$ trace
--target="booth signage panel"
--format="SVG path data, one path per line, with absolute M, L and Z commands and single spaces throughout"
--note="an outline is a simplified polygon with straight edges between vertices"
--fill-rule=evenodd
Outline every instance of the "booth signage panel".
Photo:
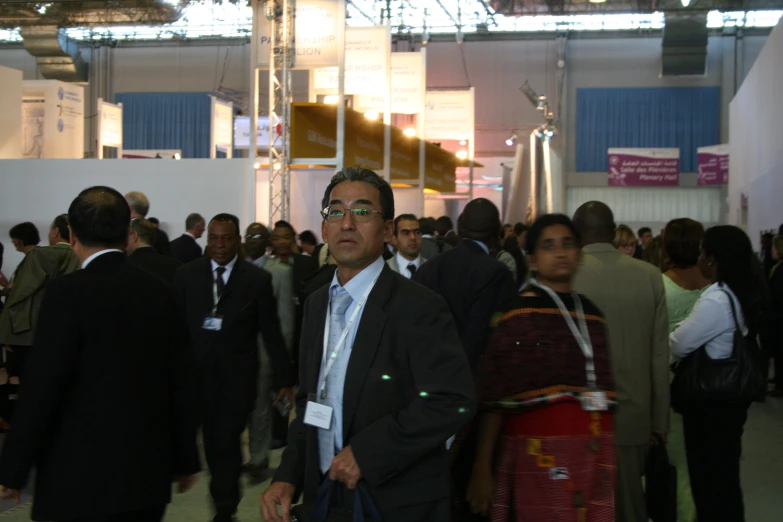
M 233 104 L 215 100 L 213 112 L 213 129 L 215 146 L 219 148 L 226 149 L 232 148 L 232 142 Z
M 424 95 L 422 77 L 425 73 L 424 68 L 424 58 L 421 52 L 397 52 L 391 54 L 392 113 L 403 114 L 418 114 L 423 104 Z M 356 100 L 356 109 L 363 111 L 374 110 L 382 112 L 386 109 L 385 100 L 385 90 L 380 90 L 368 95 L 358 96 Z
M 345 166 L 360 166 L 377 171 L 384 168 L 384 131 L 385 127 L 382 122 L 368 120 L 362 114 L 355 111 L 347 111 L 346 120 Z
M 644 149 L 640 148 L 622 149 L 608 149 L 609 161 L 609 186 L 678 186 L 680 170 L 680 150 L 676 148 L 658 148 Z
M 392 128 L 391 158 L 390 179 L 393 182 L 413 182 L 418 183 L 419 177 L 420 140 L 406 136 L 400 129 Z
M 425 140 L 471 140 L 473 133 L 473 94 L 471 90 L 461 90 L 459 91 L 427 91 L 425 101 L 426 110 L 425 115 Z
M 362 28 L 346 28 L 345 69 L 345 94 L 360 95 L 371 95 L 386 91 L 387 85 L 387 65 L 390 58 L 390 36 L 389 27 L 385 26 Z M 337 92 L 338 88 L 339 76 L 337 67 L 316 69 L 314 76 L 314 88 L 317 90 Z
M 338 37 L 341 23 L 344 28 L 345 20 L 340 16 L 342 9 L 341 0 L 297 0 L 295 12 L 295 60 L 294 69 L 301 69 L 306 70 L 327 67 L 336 67 L 338 63 Z M 269 65 L 271 38 L 271 23 L 261 11 L 258 17 L 259 21 L 256 33 L 258 40 L 258 60 L 257 67 L 263 69 L 269 69 Z
M 33 136 L 33 142 L 41 145 L 42 155 L 31 152 L 29 148 L 23 150 L 24 157 L 38 157 L 46 159 L 82 159 L 84 155 L 84 88 L 78 85 L 54 80 L 31 80 L 23 82 L 23 100 L 35 100 L 26 110 L 25 120 L 29 122 L 35 120 L 33 130 L 24 131 L 27 144 L 31 145 L 28 138 Z M 43 103 L 43 111 L 34 105 Z M 42 128 L 38 128 L 42 117 Z
M 121 148 L 123 139 L 123 126 L 122 128 L 123 113 L 122 106 L 103 102 L 101 105 L 101 144 L 105 146 Z
M 456 170 L 458 161 L 455 155 L 433 144 L 427 143 L 425 150 L 425 179 L 424 188 L 433 190 L 444 193 L 456 192 Z
M 248 149 L 250 145 L 250 118 L 246 116 L 241 116 L 234 119 L 234 148 L 239 149 Z M 257 122 L 257 148 L 267 149 L 269 146 L 269 134 L 270 128 L 268 116 L 259 116 Z
M 730 157 L 729 154 L 729 145 L 717 145 L 719 146 L 703 147 L 697 149 L 698 175 L 698 185 L 703 186 L 727 184 L 728 182 Z

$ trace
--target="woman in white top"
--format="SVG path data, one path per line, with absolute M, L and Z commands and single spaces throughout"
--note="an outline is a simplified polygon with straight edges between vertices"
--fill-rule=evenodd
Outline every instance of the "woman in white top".
M 703 293 L 686 319 L 670 335 L 672 359 L 675 363 L 703 346 L 711 359 L 725 359 L 731 356 L 733 349 L 733 337 L 736 329 L 730 299 L 734 302 L 738 321 L 745 335 L 757 332 L 760 326 L 763 290 L 761 286 L 750 240 L 741 229 L 731 226 L 719 226 L 708 229 L 703 238 L 698 265 L 706 279 L 712 283 Z M 744 522 L 744 510 L 740 480 L 741 440 L 749 403 L 713 403 L 687 409 L 683 415 L 685 441 L 691 488 L 699 522 Z

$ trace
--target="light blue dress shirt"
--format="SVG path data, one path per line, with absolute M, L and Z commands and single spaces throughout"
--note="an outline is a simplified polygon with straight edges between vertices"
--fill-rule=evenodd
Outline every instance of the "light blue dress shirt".
M 323 473 L 327 472 L 333 459 L 343 448 L 343 398 L 345 377 L 353 346 L 363 313 L 363 306 L 350 328 L 339 356 L 333 364 L 328 376 L 326 389 L 327 393 L 327 399 L 321 399 L 320 394 L 324 380 L 325 360 L 322 355 L 321 367 L 317 384 L 317 392 L 318 402 L 332 408 L 332 421 L 329 430 L 318 429 L 319 443 L 319 452 L 322 448 L 333 447 L 335 452 L 331 455 L 320 455 L 320 466 Z M 380 257 L 378 259 L 349 281 L 343 288 L 351 296 L 352 300 L 345 313 L 345 322 L 347 323 L 364 295 L 371 286 L 385 266 L 384 258 Z M 330 302 L 341 287 L 338 278 L 336 271 L 329 289 Z M 323 345 L 318 347 L 323 355 Z
M 729 298 L 733 300 L 738 320 L 745 336 L 748 332 L 738 300 L 728 286 L 715 283 L 704 291 L 688 316 L 670 335 L 671 357 L 672 363 L 676 362 L 705 345 L 706 351 L 710 359 L 725 359 L 730 357 L 733 351 L 733 338 L 736 327 Z
M 481 247 L 483 251 L 488 254 L 490 253 L 489 247 L 484 243 L 483 242 L 471 239 L 467 239 L 470 241 Z

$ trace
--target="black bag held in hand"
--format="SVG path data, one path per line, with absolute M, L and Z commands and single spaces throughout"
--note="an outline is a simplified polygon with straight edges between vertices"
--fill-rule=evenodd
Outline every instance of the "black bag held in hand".
M 318 492 L 318 497 L 315 504 L 306 503 L 292 508 L 292 522 L 382 522 L 382 519 L 371 498 L 368 487 L 364 482 L 360 482 L 354 492 L 354 502 L 353 511 L 341 505 L 345 486 L 326 477 Z
M 649 518 L 654 522 L 677 522 L 677 472 L 675 466 L 670 464 L 665 444 L 660 444 L 651 447 L 646 460 L 645 482 L 646 486 L 646 505 Z
M 678 363 L 674 369 L 675 376 L 671 384 L 672 408 L 681 413 L 689 408 L 712 403 L 746 403 L 765 400 L 767 389 L 768 363 L 752 334 L 747 337 L 743 335 L 737 316 L 734 301 L 730 294 L 724 291 L 729 298 L 735 325 L 732 356 L 726 359 L 711 359 L 703 346 Z

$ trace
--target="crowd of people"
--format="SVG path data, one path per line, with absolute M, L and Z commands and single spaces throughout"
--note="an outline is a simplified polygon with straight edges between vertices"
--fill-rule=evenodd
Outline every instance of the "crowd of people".
M 711 360 L 734 361 L 739 345 L 780 359 L 783 336 L 783 237 L 772 238 L 759 256 L 744 231 L 732 226 L 705 227 L 691 219 L 672 219 L 659 236 L 616 224 L 611 209 L 601 202 L 586 202 L 572 217 L 550 213 L 529 224 L 503 225 L 497 207 L 484 198 L 468 202 L 457 222 L 395 213 L 392 187 L 374 172 L 356 167 L 339 171 L 326 189 L 321 207 L 323 243 L 312 230 L 299 233 L 287 222 L 249 224 L 243 232 L 232 214 L 186 216 L 184 234 L 171 241 L 149 214 L 150 202 L 142 192 L 121 194 L 109 187 L 86 188 L 49 227 L 49 246 L 39 246 L 39 231 L 29 222 L 11 228 L 11 242 L 25 258 L 3 284 L 0 336 L 7 378 L 0 405 L 5 440 L 0 457 L 0 498 L 17 498 L 35 467 L 34 520 L 161 521 L 175 481 L 181 493 L 191 489 L 202 467 L 197 440 L 200 435 L 216 522 L 235 521 L 243 473 L 254 483 L 273 480 L 258 501 L 266 522 L 309 520 L 327 510 L 361 511 L 386 522 L 511 521 L 648 522 L 643 478 L 650 447 L 666 445 L 691 491 L 687 499 L 680 497 L 680 520 L 743 522 L 744 514 L 739 468 L 742 433 L 752 399 L 741 392 L 701 401 L 670 385 L 672 374 L 685 375 L 699 353 Z M 279 467 L 270 469 L 270 450 L 285 447 Z M 776 396 L 783 394 L 783 372 L 776 372 Z M 248 431 L 248 459 L 243 458 L 242 437 Z M 195 241 L 207 234 L 206 250 Z

